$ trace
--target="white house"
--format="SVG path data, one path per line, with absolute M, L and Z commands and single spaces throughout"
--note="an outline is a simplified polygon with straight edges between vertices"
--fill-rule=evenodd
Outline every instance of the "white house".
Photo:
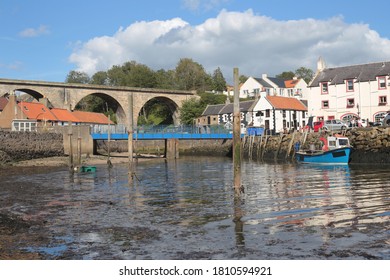
M 390 108 L 388 102 L 390 95 L 390 62 L 381 62 L 332 68 L 327 68 L 321 57 L 317 64 L 317 73 L 309 85 L 308 97 L 309 115 L 314 116 L 314 120 L 340 119 L 347 121 L 353 118 L 358 118 L 367 119 L 373 122 L 380 121 Z
M 302 79 L 296 78 L 289 80 L 285 80 L 273 77 L 269 77 L 265 74 L 260 78 L 249 77 L 245 82 L 240 88 L 240 98 L 252 98 L 258 96 L 272 95 L 290 97 L 295 97 L 299 99 L 306 99 L 307 86 L 306 82 Z
M 307 93 L 308 89 L 307 88 L 307 84 L 304 79 L 295 77 L 293 79 L 284 81 L 287 94 L 288 95 L 281 95 L 284 96 L 289 97 L 293 97 L 297 98 L 301 100 L 307 100 Z
M 274 133 L 293 130 L 297 130 L 304 127 L 307 123 L 307 106 L 301 101 L 294 97 L 272 96 L 262 96 L 253 107 L 253 119 L 252 121 L 254 126 L 262 126 L 267 131 L 271 131 Z

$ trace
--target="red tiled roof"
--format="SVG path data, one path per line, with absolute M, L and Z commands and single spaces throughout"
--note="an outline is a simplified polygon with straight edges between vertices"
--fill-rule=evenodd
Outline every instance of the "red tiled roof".
M 301 79 L 291 79 L 293 80 L 288 80 L 284 81 L 285 83 L 285 87 L 288 88 L 294 88 L 299 81 Z
M 8 103 L 8 99 L 5 97 L 0 97 L 0 111 L 3 111 L 5 107 Z
M 88 112 L 82 111 L 72 111 L 73 115 L 81 122 L 86 123 L 105 124 L 108 124 L 109 120 L 103 113 Z M 114 124 L 111 120 L 110 123 L 110 124 Z
M 29 119 L 39 120 L 50 121 L 58 121 L 58 120 L 55 115 L 51 113 L 50 109 L 41 103 L 36 103 L 26 102 L 22 101 L 24 102 L 19 102 L 18 105 L 21 109 L 24 115 Z
M 76 123 L 81 122 L 72 112 L 66 109 L 54 108 L 52 108 L 51 111 L 57 118 L 59 121 L 70 122 L 70 121 Z
M 266 98 L 271 104 L 275 109 L 305 111 L 307 111 L 307 108 L 302 102 L 295 98 L 290 97 L 274 96 L 267 96 Z

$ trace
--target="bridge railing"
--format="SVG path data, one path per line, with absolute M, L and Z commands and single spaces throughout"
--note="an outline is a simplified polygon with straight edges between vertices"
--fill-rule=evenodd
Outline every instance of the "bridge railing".
M 190 125 L 176 125 L 178 126 L 170 125 L 142 125 L 134 127 L 133 131 L 135 134 L 160 133 L 169 133 L 192 134 L 227 134 L 232 132 L 228 129 L 221 125 L 196 126 Z M 107 134 L 109 130 L 111 134 L 127 134 L 127 127 L 123 124 L 116 125 L 93 125 L 91 128 L 91 134 Z

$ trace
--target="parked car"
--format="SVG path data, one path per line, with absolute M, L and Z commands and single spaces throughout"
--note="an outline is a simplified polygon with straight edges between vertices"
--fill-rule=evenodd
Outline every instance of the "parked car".
M 387 113 L 387 114 L 384 118 L 382 122 L 382 125 L 385 126 L 390 126 L 390 113 Z
M 322 130 L 330 131 L 334 131 L 347 130 L 349 125 L 340 120 L 334 119 L 332 120 L 326 120 L 323 125 Z
M 322 121 L 318 121 L 313 123 L 313 128 L 314 132 L 319 132 L 322 128 L 324 124 L 324 122 Z

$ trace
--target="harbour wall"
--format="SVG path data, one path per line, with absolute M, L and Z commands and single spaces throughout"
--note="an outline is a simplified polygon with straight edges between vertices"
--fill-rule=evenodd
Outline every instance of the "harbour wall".
M 305 133 L 295 132 L 295 133 L 276 135 L 278 136 L 245 136 L 242 142 L 243 150 L 243 157 L 255 160 L 292 160 L 295 152 L 295 144 L 299 141 L 301 147 L 309 149 L 310 145 L 314 145 L 319 150 L 323 144 L 319 139 L 325 135 L 321 133 Z M 353 150 L 351 157 L 351 163 L 359 163 L 386 164 L 390 163 L 390 127 L 372 127 L 370 128 L 355 128 L 344 133 L 350 140 Z
M 5 164 L 16 161 L 55 156 L 62 156 L 66 155 L 64 148 L 64 137 L 62 133 L 55 133 L 49 132 L 43 133 L 27 132 L 18 132 L 0 131 L 0 164 Z M 299 141 L 304 146 L 308 148 L 311 144 L 320 147 L 321 142 L 319 139 L 322 135 L 319 133 L 309 133 L 307 134 L 296 132 L 294 133 L 277 135 L 275 136 L 247 136 L 242 139 L 242 152 L 243 158 L 255 160 L 266 160 L 289 161 L 293 159 L 295 143 Z M 361 163 L 386 164 L 390 163 L 390 127 L 374 127 L 370 128 L 358 128 L 347 131 L 345 135 L 349 138 L 354 151 L 351 155 L 351 163 Z M 232 151 L 232 140 L 181 140 L 179 144 L 179 155 L 188 155 L 225 156 L 230 156 Z M 150 153 L 163 155 L 165 151 L 165 142 L 162 140 L 140 140 L 134 142 L 134 152 L 138 154 L 146 154 Z M 110 143 L 110 151 L 115 152 L 127 152 L 127 141 L 114 141 Z M 107 146 L 107 141 L 100 141 L 98 144 L 98 151 L 105 153 Z
M 58 133 L 48 133 L 26 132 L 18 132 L 0 131 L 0 164 L 7 164 L 16 161 L 27 160 L 39 158 L 58 156 L 63 156 L 64 154 L 63 135 Z

